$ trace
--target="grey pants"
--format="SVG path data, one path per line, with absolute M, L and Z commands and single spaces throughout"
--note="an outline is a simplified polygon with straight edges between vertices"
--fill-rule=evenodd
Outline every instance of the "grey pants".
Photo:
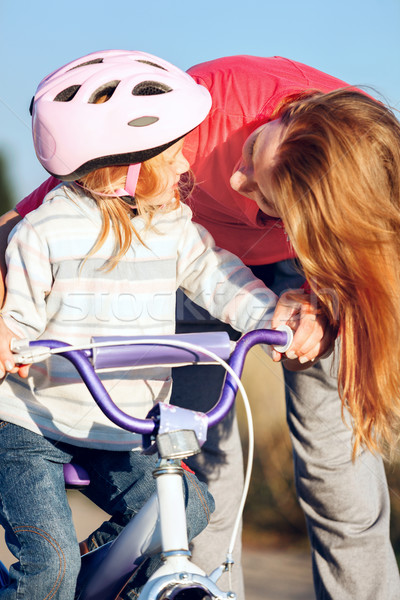
M 321 361 L 308 371 L 299 374 L 285 372 L 287 409 L 287 416 L 293 447 L 296 486 L 299 500 L 306 517 L 312 553 L 315 592 L 318 599 L 357 600 L 398 600 L 400 596 L 400 586 L 399 573 L 389 537 L 389 522 L 390 510 L 388 490 L 382 459 L 365 450 L 353 463 L 351 459 L 351 431 L 342 423 L 340 402 L 337 396 L 337 384 L 334 360 L 330 358 Z
M 342 421 L 336 381 L 334 359 L 330 356 L 307 371 L 296 373 L 284 372 L 286 385 L 287 419 L 292 440 L 296 486 L 299 500 L 306 517 L 312 552 L 315 591 L 318 600 L 400 600 L 400 579 L 389 536 L 389 497 L 382 459 L 364 451 L 354 464 L 351 460 L 351 432 Z M 217 505 L 210 524 L 193 542 L 193 560 L 208 573 L 225 559 L 243 481 L 242 455 L 235 416 L 232 414 L 217 431 L 212 431 L 201 455 L 191 462 L 199 478 L 206 480 Z M 217 382 L 217 374 L 211 380 L 211 373 L 190 367 L 174 373 L 174 392 L 172 402 L 206 411 L 215 403 L 217 394 L 213 389 Z M 278 294 L 287 289 L 299 287 L 303 280 L 290 261 L 284 261 L 265 268 L 254 268 L 255 273 Z M 206 315 L 182 300 L 178 304 L 178 317 L 181 332 L 221 326 L 217 321 L 207 321 Z M 233 589 L 241 600 L 245 599 L 240 562 L 240 539 L 234 552 Z M 229 590 L 229 584 L 225 575 L 221 586 Z

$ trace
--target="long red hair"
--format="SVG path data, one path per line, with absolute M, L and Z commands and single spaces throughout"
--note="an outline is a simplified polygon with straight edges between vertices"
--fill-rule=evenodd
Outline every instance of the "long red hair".
M 354 457 L 361 446 L 384 452 L 397 441 L 400 413 L 400 126 L 393 112 L 382 104 L 350 87 L 325 94 L 315 94 L 304 100 L 287 105 L 281 110 L 282 136 L 270 170 L 273 199 L 309 282 L 331 324 L 340 327 L 339 391 L 343 406 L 349 408 L 354 434 Z

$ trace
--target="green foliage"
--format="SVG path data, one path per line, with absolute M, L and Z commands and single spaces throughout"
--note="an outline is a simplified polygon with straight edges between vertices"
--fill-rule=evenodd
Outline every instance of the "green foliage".
M 10 179 L 7 172 L 7 162 L 4 152 L 0 152 L 0 216 L 15 206 L 15 196 L 10 183 Z

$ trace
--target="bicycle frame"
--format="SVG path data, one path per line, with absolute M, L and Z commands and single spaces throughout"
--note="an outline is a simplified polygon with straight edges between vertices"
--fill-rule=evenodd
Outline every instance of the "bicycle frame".
M 203 334 L 197 334 L 194 345 L 192 333 L 153 339 L 148 337 L 134 341 L 127 338 L 109 338 L 101 342 L 96 338 L 95 345 L 108 344 L 112 349 L 107 358 L 104 351 L 97 353 L 92 350 L 73 349 L 66 344 L 53 340 L 42 340 L 31 343 L 23 348 L 18 362 L 27 362 L 29 353 L 31 362 L 47 357 L 52 351 L 62 355 L 73 363 L 101 410 L 115 423 L 121 427 L 156 440 L 159 458 L 154 474 L 156 479 L 157 493 L 153 495 L 115 540 L 83 556 L 81 574 L 78 581 L 79 600 L 115 600 L 137 567 L 149 556 L 160 552 L 164 563 L 150 578 L 140 594 L 139 600 L 179 600 L 182 591 L 193 591 L 195 599 L 208 598 L 215 600 L 233 600 L 237 597 L 233 591 L 223 592 L 215 584 L 227 565 L 220 565 L 211 575 L 207 575 L 190 560 L 183 492 L 181 458 L 197 453 L 199 449 L 196 436 L 178 431 L 174 432 L 174 443 L 166 450 L 161 437 L 169 434 L 160 433 L 160 420 L 155 418 L 140 420 L 123 413 L 112 401 L 94 370 L 91 360 L 102 368 L 124 364 L 137 365 L 139 360 L 137 350 L 140 345 L 143 356 L 143 348 L 156 343 L 164 347 L 162 357 L 150 357 L 147 353 L 144 361 L 168 364 L 185 363 L 198 364 L 210 361 L 210 357 L 220 360 L 231 352 L 231 344 L 226 333 L 211 333 L 212 341 Z M 230 359 L 230 366 L 219 401 L 207 414 L 209 428 L 216 425 L 228 414 L 233 405 L 238 388 L 247 352 L 256 344 L 270 344 L 282 350 L 289 345 L 287 328 L 283 330 L 257 330 L 244 335 L 236 345 Z

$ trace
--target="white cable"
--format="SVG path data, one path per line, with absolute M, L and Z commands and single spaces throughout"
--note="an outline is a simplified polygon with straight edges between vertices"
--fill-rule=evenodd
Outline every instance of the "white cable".
M 51 349 L 49 354 L 56 354 L 79 350 L 91 349 L 101 347 L 105 347 L 127 345 L 141 345 L 145 344 L 158 345 L 164 345 L 183 348 L 207 355 L 223 367 L 232 376 L 240 391 L 245 409 L 248 426 L 248 436 L 249 436 L 247 461 L 242 495 L 235 521 L 228 551 L 228 558 L 232 555 L 242 516 L 250 484 L 252 470 L 254 451 L 254 433 L 253 422 L 250 405 L 246 391 L 239 377 L 228 364 L 215 353 L 201 346 L 180 340 L 173 341 L 160 338 L 142 338 L 140 339 L 111 341 L 107 342 L 94 342 L 84 345 L 69 346 Z

